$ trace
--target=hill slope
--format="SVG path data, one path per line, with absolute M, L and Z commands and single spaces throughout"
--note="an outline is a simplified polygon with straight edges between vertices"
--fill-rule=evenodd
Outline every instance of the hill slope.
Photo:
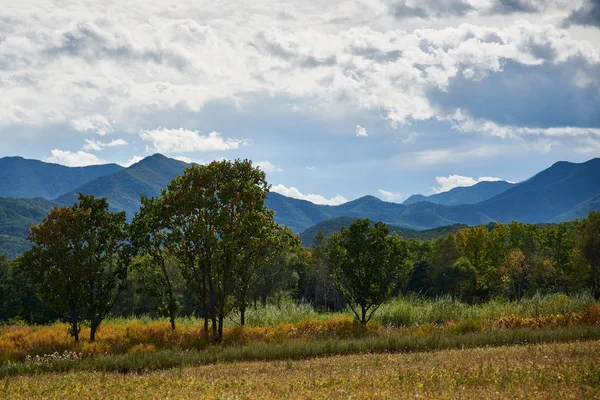
M 339 231 L 342 227 L 347 227 L 354 222 L 357 218 L 351 217 L 338 217 L 336 218 L 327 220 L 319 223 L 307 229 L 300 234 L 300 240 L 304 246 L 311 246 L 316 235 L 319 231 L 323 232 L 325 236 L 329 236 Z M 387 225 L 391 232 L 399 233 L 403 238 L 409 239 L 426 240 L 430 240 L 453 233 L 468 226 L 463 224 L 454 224 L 456 225 L 445 226 L 427 230 L 420 231 L 407 228 L 404 228 L 393 225 Z
M 183 172 L 188 165 L 183 162 L 168 158 L 160 154 L 154 154 L 127 168 L 113 174 L 103 176 L 75 189 L 71 192 L 56 199 L 57 203 L 68 205 L 76 202 L 79 192 L 107 198 L 112 210 L 125 210 L 130 219 L 134 214 L 140 207 L 140 195 L 155 196 L 159 195 L 161 189 L 165 188 L 172 179 Z
M 404 205 L 414 204 L 418 202 L 425 201 L 436 204 L 447 205 L 475 204 L 491 198 L 511 188 L 515 184 L 503 181 L 485 182 L 480 182 L 475 185 L 468 187 L 457 187 L 448 191 L 428 196 L 418 195 L 413 195 L 403 202 Z
M 29 243 L 26 239 L 31 225 L 38 224 L 45 217 L 52 207 L 53 203 L 47 200 L 39 198 L 35 199 L 24 199 L 0 198 L 0 254 L 6 254 L 10 257 L 15 257 L 30 247 Z
M 502 193 L 475 206 L 479 212 L 501 222 L 507 222 L 514 220 L 530 223 L 547 222 L 594 198 L 600 194 L 600 157 L 583 163 L 558 162 L 527 180 L 518 184 Z
M 81 167 L 68 167 L 56 164 L 43 162 L 38 160 L 31 160 L 20 157 L 5 157 L 0 159 L 0 197 L 27 198 L 39 198 L 52 199 L 69 192 L 84 184 L 102 176 L 120 171 L 124 168 L 116 164 L 111 164 Z

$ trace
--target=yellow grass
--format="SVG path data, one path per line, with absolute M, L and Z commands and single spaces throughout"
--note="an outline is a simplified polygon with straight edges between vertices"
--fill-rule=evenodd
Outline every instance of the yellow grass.
M 358 398 L 408 398 L 455 399 L 500 398 L 579 399 L 600 397 L 600 341 L 560 344 L 529 345 L 405 354 L 379 354 L 332 357 L 301 361 L 231 363 L 176 369 L 139 375 L 127 375 L 87 372 L 14 377 L 4 381 L 0 388 L 0 396 L 7 398 L 36 398 L 59 399 L 70 398 L 137 399 L 222 398 L 258 399 L 263 398 L 337 399 Z
M 42 356 L 46 354 L 69 352 L 81 353 L 85 357 L 107 354 L 140 353 L 148 353 L 163 349 L 189 349 L 202 350 L 211 343 L 211 338 L 203 336 L 201 324 L 180 324 L 176 331 L 172 332 L 167 321 L 143 321 L 133 320 L 108 321 L 99 327 L 96 343 L 87 343 L 88 328 L 84 328 L 81 333 L 82 340 L 77 346 L 68 334 L 67 324 L 59 323 L 48 326 L 0 326 L 0 365 L 9 362 L 24 361 L 27 356 Z M 548 315 L 531 318 L 525 318 L 517 316 L 506 316 L 494 321 L 486 320 L 466 320 L 455 323 L 451 321 L 439 325 L 433 324 L 417 325 L 399 328 L 383 327 L 376 321 L 369 322 L 365 331 L 349 316 L 333 316 L 327 319 L 315 319 L 292 323 L 284 323 L 254 327 L 237 327 L 225 328 L 224 332 L 223 345 L 245 345 L 253 343 L 280 343 L 290 341 L 304 341 L 371 336 L 386 337 L 393 335 L 427 336 L 436 333 L 463 333 L 481 330 L 489 331 L 503 329 L 528 328 L 550 328 L 559 326 L 595 325 L 600 323 L 600 305 L 596 304 L 577 313 Z

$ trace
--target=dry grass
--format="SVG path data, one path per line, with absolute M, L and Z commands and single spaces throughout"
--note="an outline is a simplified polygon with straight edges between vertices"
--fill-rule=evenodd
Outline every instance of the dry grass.
M 238 398 L 242 399 L 263 398 L 382 398 L 502 398 L 579 399 L 600 397 L 600 341 L 559 344 L 528 345 L 404 354 L 375 354 L 331 357 L 300 361 L 250 362 L 222 363 L 208 366 L 180 368 L 146 374 L 119 374 L 86 372 L 14 377 L 8 378 L 0 388 L 0 396 L 7 398 L 45 398 L 52 399 L 75 398 L 162 398 Z

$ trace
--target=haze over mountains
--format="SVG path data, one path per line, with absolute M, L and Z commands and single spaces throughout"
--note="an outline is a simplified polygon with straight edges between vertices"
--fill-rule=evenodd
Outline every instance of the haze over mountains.
M 337 229 L 353 219 L 367 217 L 374 221 L 383 221 L 406 235 L 418 236 L 413 232 L 460 224 L 474 225 L 517 220 L 530 223 L 566 221 L 586 216 L 590 210 L 600 210 L 600 159 L 593 159 L 583 163 L 558 162 L 527 180 L 516 184 L 505 182 L 482 182 L 470 187 L 458 187 L 446 192 L 430 196 L 414 195 L 401 204 L 386 202 L 372 196 L 367 196 L 336 206 L 319 205 L 303 200 L 288 197 L 272 192 L 267 199 L 267 205 L 276 212 L 276 221 L 300 233 L 318 224 L 326 230 Z M 0 253 L 6 252 L 13 257 L 29 246 L 25 239 L 30 225 L 40 222 L 53 205 L 69 205 L 76 201 L 79 192 L 107 198 L 113 210 L 125 210 L 130 219 L 138 209 L 140 194 L 155 196 L 176 176 L 182 173 L 188 164 L 156 154 L 126 168 L 111 164 L 107 165 L 73 168 L 15 157 L 0 158 Z M 312 232 L 319 228 L 314 228 L 302 237 L 309 243 Z

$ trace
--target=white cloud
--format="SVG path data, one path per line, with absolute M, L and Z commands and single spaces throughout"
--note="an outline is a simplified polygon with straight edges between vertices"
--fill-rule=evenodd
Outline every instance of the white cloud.
M 305 168 L 310 171 L 313 171 L 317 168 L 314 166 L 306 166 Z
M 93 154 L 88 153 L 81 151 L 75 152 L 59 150 L 60 149 L 55 149 L 51 151 L 51 156 L 44 158 L 44 161 L 50 162 L 72 167 L 76 167 L 92 165 L 105 164 L 106 162 L 100 159 Z
M 356 128 L 356 136 L 359 137 L 367 137 L 368 135 L 367 130 L 363 127 L 359 125 L 357 125 Z
M 419 134 L 415 132 L 411 132 L 408 136 L 403 139 L 402 138 L 402 143 L 405 144 L 414 144 L 418 135 Z
M 104 135 L 111 132 L 114 130 L 111 123 L 106 117 L 99 115 L 93 115 L 91 116 L 86 116 L 72 121 L 71 124 L 73 127 L 75 129 L 82 132 L 88 132 L 90 131 L 98 134 L 99 135 Z
M 179 155 L 179 156 L 172 157 L 175 159 L 183 162 L 189 164 L 196 163 L 194 164 L 203 165 L 207 163 L 207 162 L 203 160 L 191 158 L 190 157 L 182 156 Z
M 102 151 L 104 147 L 109 147 L 126 146 L 128 143 L 123 139 L 116 139 L 109 142 L 103 142 L 92 139 L 85 139 L 86 144 L 83 146 L 83 150 L 92 151 Z
M 160 128 L 153 130 L 145 130 L 140 132 L 140 136 L 143 140 L 152 142 L 152 150 L 163 153 L 182 153 L 198 151 L 206 152 L 215 151 L 224 151 L 237 149 L 247 142 L 228 138 L 228 139 L 222 138 L 220 133 L 212 131 L 207 135 L 201 135 L 198 131 L 194 131 L 181 128 L 177 129 L 172 129 Z
M 406 199 L 408 195 L 401 193 L 392 192 L 381 189 L 379 189 L 378 192 L 383 199 L 389 202 L 394 202 L 399 203 Z
M 501 181 L 501 178 L 484 176 L 477 179 L 472 177 L 464 176 L 453 174 L 454 175 L 435 177 L 435 179 L 439 186 L 435 187 L 432 187 L 432 193 L 435 194 L 445 192 L 450 190 L 456 187 L 465 187 L 472 186 L 478 183 L 485 181 Z
M 266 173 L 282 172 L 284 170 L 281 168 L 277 167 L 270 162 L 268 161 L 261 161 L 257 162 L 252 163 L 263 171 Z
M 287 187 L 281 184 L 271 186 L 271 191 L 281 194 L 285 196 L 303 200 L 309 201 L 315 204 L 328 205 L 337 205 L 342 204 L 348 201 L 346 198 L 338 194 L 332 198 L 328 199 L 321 195 L 315 194 L 304 194 L 300 192 L 297 188 L 293 187 Z
M 305 110 L 328 115 L 333 111 L 349 114 L 355 110 L 375 110 L 393 125 L 446 116 L 428 98 L 432 90 L 449 90 L 451 80 L 457 77 L 474 80 L 502 71 L 506 62 L 540 66 L 561 64 L 579 57 L 593 67 L 599 63 L 598 48 L 591 43 L 574 39 L 564 30 L 544 19 L 532 17 L 533 23 L 523 20 L 504 21 L 494 28 L 488 19 L 457 25 L 455 20 L 423 24 L 422 20 L 399 24 L 397 7 L 400 3 L 422 9 L 425 14 L 441 19 L 451 7 L 449 1 L 407 2 L 384 0 L 346 0 L 340 3 L 308 0 L 300 5 L 295 1 L 240 0 L 234 9 L 210 2 L 182 4 L 167 8 L 161 0 L 136 1 L 135 6 L 110 0 L 99 0 L 96 7 L 83 7 L 78 2 L 66 3 L 56 0 L 3 4 L 3 11 L 12 18 L 0 27 L 0 54 L 3 64 L 0 74 L 0 124 L 71 124 L 75 130 L 104 134 L 114 131 L 138 131 L 145 128 L 144 117 L 162 112 L 200 111 L 209 102 L 228 102 L 237 104 L 275 94 L 290 98 Z M 519 3 L 535 4 L 533 8 L 565 16 L 578 6 L 577 2 L 565 0 L 524 0 Z M 499 4 L 499 0 L 462 0 L 469 17 L 487 15 Z
M 127 168 L 128 167 L 139 162 L 139 161 L 143 160 L 143 157 L 139 156 L 133 156 L 132 158 L 126 161 L 118 163 L 120 165 Z

